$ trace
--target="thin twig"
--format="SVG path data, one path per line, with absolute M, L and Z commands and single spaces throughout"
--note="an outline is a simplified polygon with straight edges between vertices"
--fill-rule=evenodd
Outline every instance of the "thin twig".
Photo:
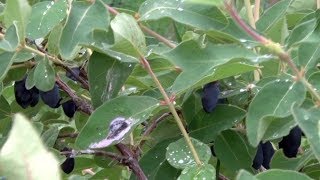
M 27 50 L 32 53 L 36 54 L 42 57 L 43 57 L 47 56 L 49 60 L 53 61 L 55 64 L 64 65 L 64 63 L 59 59 L 49 55 L 40 51 L 29 46 L 26 45 L 21 48 L 24 48 L 26 50 Z
M 171 48 L 175 48 L 177 46 L 169 40 L 159 34 L 155 32 L 143 25 L 139 23 L 140 28 L 145 32 L 154 37 L 159 41 L 164 43 L 165 44 L 169 47 Z M 117 10 L 105 3 L 104 4 L 104 5 L 111 14 L 116 15 L 120 13 Z
M 247 13 L 247 18 L 248 16 L 250 26 L 254 29 L 256 29 L 256 25 L 255 24 L 256 20 L 252 12 L 252 10 L 250 0 L 244 0 Z M 260 75 L 259 70 L 254 70 L 254 79 L 257 83 L 260 79 Z M 259 10 L 259 9 L 258 10 L 258 12 L 257 12 L 256 13 L 256 9 L 255 9 L 254 9 L 256 14 L 257 13 L 259 16 Z M 255 4 L 255 8 L 258 6 L 258 7 L 259 8 L 259 6 L 260 5 Z M 254 48 L 254 52 L 256 52 L 259 50 L 255 49 Z M 259 66 L 259 64 L 256 64 L 254 65 Z M 257 4 L 257 1 L 256 2 Z
M 315 90 L 313 86 L 305 79 L 304 74 L 304 73 L 299 70 L 292 60 L 288 52 L 285 51 L 281 46 L 281 45 L 272 41 L 267 39 L 261 35 L 260 35 L 253 30 L 241 19 L 239 15 L 231 4 L 227 3 L 225 3 L 226 10 L 228 11 L 231 16 L 242 29 L 253 38 L 259 42 L 272 53 L 278 56 L 280 60 L 288 64 L 288 65 L 291 69 L 295 75 L 295 80 L 297 81 L 301 81 L 308 90 L 311 95 L 315 98 L 316 98 L 316 105 L 319 106 L 320 102 L 320 96 Z
M 131 159 L 130 163 L 127 164 L 128 166 L 133 172 L 139 180 L 147 180 L 147 178 L 140 166 L 138 162 L 135 158 L 133 152 L 125 145 L 121 143 L 118 144 L 114 146 L 118 147 L 117 148 L 121 153 L 121 154 L 130 158 L 132 158 Z
M 254 31 L 248 26 L 246 24 L 241 18 L 236 11 L 232 5 L 228 3 L 225 3 L 226 10 L 228 11 L 231 16 L 240 27 L 246 32 L 254 39 L 259 42 L 263 44 L 267 44 L 269 41 L 265 38 Z
M 254 13 L 254 20 L 256 23 L 259 19 L 260 15 L 260 7 L 261 1 L 259 0 L 255 0 Z
M 77 137 L 79 133 L 67 133 L 69 134 L 64 134 L 58 135 L 58 138 L 76 138 Z
M 139 24 L 141 29 L 148 34 L 152 36 L 158 40 L 158 41 L 162 42 L 166 45 L 171 48 L 175 48 L 177 46 L 169 40 L 157 33 L 153 31 L 145 26 L 141 24 Z
M 92 114 L 93 110 L 93 107 L 86 101 L 78 97 L 74 91 L 65 83 L 57 76 L 56 78 L 56 82 L 60 88 L 68 94 L 72 99 L 75 103 L 77 107 L 77 109 L 89 115 Z
M 248 19 L 249 21 L 250 26 L 254 28 L 255 29 L 256 29 L 254 17 L 252 11 L 250 0 L 244 0 L 245 5 Z
M 147 71 L 157 85 L 161 93 L 164 98 L 166 104 L 167 104 L 179 127 L 179 128 L 183 135 L 197 164 L 199 166 L 203 165 L 191 141 L 191 139 L 186 131 L 180 118 L 176 111 L 174 106 L 171 102 L 167 94 L 156 76 L 150 66 L 148 62 L 145 58 L 144 56 L 140 55 L 140 61 L 143 66 Z M 105 6 L 109 11 L 111 13 L 115 15 L 119 13 L 118 12 L 107 4 L 105 4 Z M 165 38 L 160 38 L 161 42 L 165 43 L 166 44 L 170 47 L 176 47 L 169 43 L 170 41 Z M 147 28 L 143 26 L 141 29 L 144 29 L 148 31 L 148 32 L 152 32 L 152 34 L 149 34 L 155 36 L 156 34 L 158 38 L 162 36 Z
M 141 62 L 143 66 L 152 78 L 155 83 L 160 91 L 160 92 L 164 98 L 166 105 L 168 105 L 169 109 L 173 116 L 180 130 L 183 135 L 190 150 L 198 166 L 201 166 L 202 164 L 202 163 L 197 153 L 196 149 L 195 149 L 187 132 L 173 104 L 169 98 L 162 85 L 155 74 L 154 73 L 149 63 L 145 57 L 141 56 L 140 59 Z
M 227 177 L 220 173 L 219 174 L 219 180 L 229 180 Z
M 84 89 L 89 90 L 89 86 L 88 82 L 78 75 L 70 68 L 67 66 L 60 66 L 63 68 L 70 73 L 71 73 L 74 78 L 76 78 L 77 81 L 81 83 Z
M 317 0 L 317 9 L 319 9 L 320 7 L 320 0 Z

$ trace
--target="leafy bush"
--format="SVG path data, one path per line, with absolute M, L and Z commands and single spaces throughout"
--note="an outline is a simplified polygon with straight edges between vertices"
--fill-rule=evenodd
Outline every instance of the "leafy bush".
M 1 80 L 0 113 L 0 179 L 205 179 L 308 179 L 318 179 L 320 175 L 320 122 L 319 65 L 319 18 L 316 1 L 310 0 L 255 1 L 203 0 L 118 0 L 54 1 L 32 0 L 8 0 L 1 3 L 0 76 Z

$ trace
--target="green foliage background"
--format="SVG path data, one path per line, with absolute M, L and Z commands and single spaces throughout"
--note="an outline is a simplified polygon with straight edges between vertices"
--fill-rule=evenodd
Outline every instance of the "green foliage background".
M 119 116 L 133 121 L 132 125 L 121 141 L 132 153 L 141 152 L 134 159 L 148 179 L 193 179 L 198 178 L 215 179 L 222 175 L 230 179 L 271 179 L 276 177 L 280 179 L 320 179 L 320 169 L 319 70 L 319 13 L 314 0 L 282 0 L 272 5 L 268 0 L 261 3 L 260 17 L 256 23 L 256 32 L 280 45 L 285 52 L 289 52 L 292 61 L 303 73 L 303 79 L 297 79 L 297 74 L 269 47 L 248 35 L 230 16 L 223 6 L 223 0 L 113 0 L 78 1 L 60 0 L 54 1 L 32 0 L 7 0 L 0 3 L 1 38 L 0 43 L 0 78 L 1 82 L 0 113 L 0 178 L 23 179 L 31 175 L 32 179 L 137 179 L 135 172 L 129 164 L 96 153 L 84 152 L 93 143 L 101 141 L 108 135 L 110 122 Z M 37 106 L 23 109 L 15 101 L 13 83 L 27 76 L 26 88 L 36 87 L 43 91 L 51 90 L 57 78 L 66 84 L 66 88 L 61 88 L 62 103 L 72 98 L 79 106 L 74 118 L 70 118 L 64 115 L 62 108 L 52 109 L 40 101 Z M 175 98 L 175 108 L 179 113 L 203 164 L 199 167 L 167 107 L 162 105 L 163 97 L 157 84 L 148 73 L 142 58 L 146 58 L 153 72 L 168 95 Z M 302 141 L 302 150 L 297 158 L 288 159 L 276 145 L 297 124 L 305 134 Z M 205 84 L 219 80 L 221 91 L 220 98 L 226 98 L 228 103 L 218 105 L 214 112 L 207 114 L 201 108 L 201 89 Z M 276 149 L 269 171 L 259 172 L 251 167 L 259 141 L 271 141 Z M 74 171 L 70 174 L 63 173 L 58 166 L 67 158 L 59 151 L 68 146 L 77 152 Z M 71 80 L 64 75 L 70 67 L 82 67 L 85 73 L 82 83 Z M 127 156 L 119 151 L 120 140 L 100 151 Z M 247 22 L 246 9 L 242 1 L 236 1 L 235 7 L 243 19 Z M 145 129 L 160 118 L 161 122 L 145 137 Z M 120 14 L 111 14 L 104 5 L 112 5 Z M 259 69 L 260 79 L 254 79 L 254 71 Z M 216 157 L 211 155 L 210 148 L 214 144 Z M 42 41 L 38 48 L 32 40 Z M 161 40 L 154 37 L 159 34 L 166 38 Z M 157 33 L 147 33 L 145 27 L 152 30 Z M 90 169 L 90 173 L 81 173 L 85 169 Z

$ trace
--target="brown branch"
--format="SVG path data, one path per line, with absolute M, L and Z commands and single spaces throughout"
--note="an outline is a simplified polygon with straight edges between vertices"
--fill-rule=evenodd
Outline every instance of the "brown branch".
M 73 77 L 75 77 L 77 81 L 81 83 L 84 89 L 89 90 L 89 86 L 88 82 L 74 72 L 70 67 L 62 65 L 59 65 L 67 71 L 71 73 Z
M 227 177 L 220 173 L 219 176 L 219 180 L 229 180 Z
M 72 99 L 75 103 L 78 109 L 79 110 L 89 115 L 91 115 L 93 111 L 93 107 L 86 101 L 78 97 L 70 87 L 59 78 L 59 76 L 56 77 L 56 82 L 60 88 L 68 94 Z
M 123 155 L 128 157 L 132 159 L 131 160 L 127 165 L 133 172 L 139 180 L 147 180 L 147 178 L 140 166 L 136 158 L 135 158 L 133 153 L 130 148 L 129 148 L 125 145 L 121 143 L 120 143 L 116 145 L 117 148 L 122 154 Z
M 252 37 L 259 42 L 263 44 L 265 48 L 266 48 L 272 53 L 278 56 L 281 61 L 283 61 L 288 64 L 288 65 L 291 69 L 295 75 L 295 76 L 294 80 L 302 82 L 309 92 L 316 100 L 315 104 L 318 106 L 320 103 L 320 96 L 316 90 L 314 88 L 307 80 L 304 75 L 304 72 L 299 70 L 297 66 L 296 66 L 291 58 L 289 53 L 282 48 L 279 44 L 265 38 L 264 36 L 260 35 L 254 31 L 241 19 L 239 15 L 231 4 L 225 2 L 225 6 L 227 10 L 232 17 L 240 27 L 244 30 Z
M 57 64 L 55 64 L 63 68 L 67 71 L 71 73 L 77 80 L 78 81 L 82 84 L 83 88 L 89 90 L 89 86 L 87 81 L 86 81 L 78 75 L 67 66 L 64 64 L 59 64 L 61 63 Z M 48 52 L 44 49 L 37 45 L 34 41 L 30 40 L 29 41 L 36 46 L 37 50 L 38 50 L 44 54 L 48 54 Z M 51 58 L 57 58 L 52 56 L 51 56 L 47 55 Z M 63 60 L 59 59 L 60 62 L 63 62 L 61 61 Z
M 225 2 L 225 5 L 226 9 L 234 20 L 238 23 L 239 26 L 253 38 L 259 42 L 263 44 L 267 44 L 269 41 L 265 38 L 257 33 L 248 26 L 241 18 L 234 8 L 232 4 Z
M 145 180 L 147 179 L 138 162 L 130 148 L 123 144 L 119 144 L 115 145 L 120 152 L 124 156 L 131 161 L 122 162 L 122 164 L 127 165 L 133 172 L 137 177 L 140 180 Z M 77 96 L 70 87 L 66 84 L 57 76 L 56 81 L 60 88 L 66 92 L 73 100 L 76 104 L 79 110 L 80 110 L 90 115 L 92 114 L 93 110 L 93 108 L 88 103 Z
M 77 137 L 79 133 L 67 133 L 69 134 L 64 134 L 58 135 L 58 138 L 76 138 Z

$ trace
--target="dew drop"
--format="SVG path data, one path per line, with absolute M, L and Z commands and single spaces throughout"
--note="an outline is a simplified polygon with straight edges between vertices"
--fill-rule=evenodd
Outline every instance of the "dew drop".
M 271 137 L 275 138 L 278 138 L 279 134 L 275 134 Z
M 248 41 L 249 40 L 243 39 L 239 39 L 240 42 L 244 43 Z
M 289 88 L 290 91 L 293 87 L 293 86 L 292 84 Z
M 309 116 L 308 115 L 304 115 L 303 119 L 304 117 L 304 120 L 308 120 L 309 118 Z
M 244 92 L 248 90 L 245 89 L 240 89 L 240 92 Z
M 180 11 L 183 11 L 183 8 L 180 7 L 176 10 Z
M 180 164 L 184 163 L 184 159 L 183 161 L 182 159 L 177 162 Z

